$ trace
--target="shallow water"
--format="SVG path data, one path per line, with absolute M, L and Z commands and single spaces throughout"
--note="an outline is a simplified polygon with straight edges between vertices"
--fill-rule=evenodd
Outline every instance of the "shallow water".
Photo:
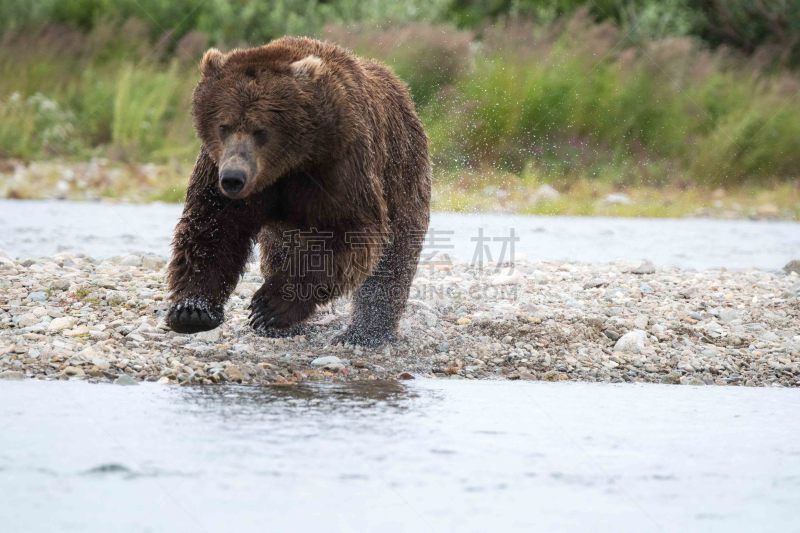
M 589 217 L 553 217 L 477 214 L 434 213 L 430 222 L 434 235 L 428 242 L 428 252 L 443 252 L 465 261 L 473 260 L 478 244 L 484 251 L 483 260 L 499 260 L 513 228 L 516 237 L 514 258 L 525 257 L 531 261 L 562 260 L 594 263 L 625 259 L 636 260 L 649 259 L 659 266 L 676 266 L 690 268 L 758 268 L 776 271 L 790 260 L 800 257 L 800 224 L 792 222 L 734 221 L 699 219 L 632 219 Z M 128 253 L 152 253 L 168 256 L 172 231 L 182 208 L 177 204 L 146 204 L 142 205 L 51 201 L 24 201 L 0 200 L 0 247 L 14 257 L 41 257 L 65 250 L 81 252 L 99 258 Z M 506 248 L 503 260 L 511 259 L 510 248 Z M 483 238 L 492 241 L 480 241 L 479 229 L 483 227 Z
M 594 530 L 617 531 L 783 531 L 796 530 L 800 513 L 800 394 L 795 390 L 708 387 L 442 381 L 416 380 L 411 382 L 257 388 L 235 387 L 180 388 L 155 385 L 123 386 L 77 382 L 0 382 L 0 513 L 3 531 L 381 531 Z

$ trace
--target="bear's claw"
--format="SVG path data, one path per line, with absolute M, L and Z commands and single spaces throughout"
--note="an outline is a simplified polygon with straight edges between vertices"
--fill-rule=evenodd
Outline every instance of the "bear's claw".
M 254 295 L 250 305 L 250 325 L 257 332 L 268 337 L 285 336 L 290 336 L 297 333 L 283 332 L 297 325 L 310 315 L 314 307 L 313 303 L 284 299 L 266 283 Z
M 221 307 L 209 309 L 207 306 L 203 306 L 191 301 L 185 301 L 174 304 L 167 313 L 166 322 L 169 328 L 178 333 L 195 333 L 210 330 L 219 326 L 223 320 L 223 312 Z

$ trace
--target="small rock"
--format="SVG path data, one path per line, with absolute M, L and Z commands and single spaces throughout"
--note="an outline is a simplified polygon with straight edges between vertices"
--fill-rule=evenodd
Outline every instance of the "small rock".
M 89 330 L 87 326 L 78 326 L 78 327 L 64 331 L 64 335 L 70 337 L 84 336 L 89 334 Z
M 22 328 L 30 326 L 39 322 L 40 318 L 35 315 L 36 314 L 30 313 L 26 313 L 19 316 L 16 323 L 18 327 Z
M 397 377 L 397 379 L 402 380 L 412 380 L 415 378 L 414 377 L 411 373 L 407 372 L 401 372 Z
M 55 280 L 51 282 L 50 286 L 51 290 L 56 290 L 63 291 L 69 289 L 71 283 L 65 279 L 61 278 Z
M 40 291 L 36 291 L 28 294 L 27 298 L 31 301 L 38 302 L 43 302 L 47 300 L 47 296 L 45 292 Z
M 603 334 L 608 338 L 613 341 L 617 341 L 620 337 L 620 334 L 613 330 L 608 329 L 603 331 Z
M 647 260 L 645 260 L 638 266 L 632 270 L 631 269 L 631 273 L 639 275 L 652 274 L 656 271 L 655 267 L 653 263 Z
M 613 351 L 627 353 L 641 353 L 645 348 L 647 337 L 646 331 L 635 329 L 621 336 L 616 342 Z
M 51 332 L 57 332 L 72 328 L 76 323 L 75 318 L 66 316 L 53 319 L 49 324 L 47 329 Z
M 223 372 L 225 376 L 228 381 L 238 382 L 242 382 L 244 380 L 244 376 L 239 366 L 235 365 L 230 365 Z
M 727 336 L 727 332 L 718 322 L 712 321 L 702 326 L 708 336 L 711 338 L 718 338 L 722 337 Z
M 132 385 L 139 385 L 138 381 L 132 377 L 126 374 L 121 374 L 112 382 L 117 385 L 129 386 Z
M 537 204 L 543 202 L 547 202 L 557 200 L 561 196 L 559 192 L 549 184 L 544 184 L 539 187 L 531 194 L 530 199 L 531 204 Z
M 584 289 L 599 288 L 607 285 L 609 283 L 605 280 L 600 278 L 594 278 L 584 283 L 583 288 Z
M 783 268 L 784 272 L 788 274 L 793 273 L 800 275 L 800 260 L 792 260 L 786 264 Z
M 25 376 L 23 372 L 19 371 L 8 370 L 0 372 L 0 380 L 19 380 L 24 379 Z
M 719 311 L 719 319 L 723 322 L 732 322 L 741 318 L 741 312 L 735 309 L 724 308 Z
M 121 257 L 118 264 L 124 266 L 132 266 L 134 267 L 142 265 L 142 257 L 138 255 L 131 254 Z
M 61 374 L 68 377 L 81 377 L 86 376 L 84 372 L 80 367 L 72 366 L 67 366 L 62 370 Z
M 315 359 L 309 364 L 314 367 L 326 367 L 330 365 L 343 365 L 343 361 L 339 357 L 335 356 L 323 356 Z
M 629 205 L 633 203 L 630 196 L 624 193 L 612 193 L 605 196 L 603 200 L 603 203 L 611 205 Z

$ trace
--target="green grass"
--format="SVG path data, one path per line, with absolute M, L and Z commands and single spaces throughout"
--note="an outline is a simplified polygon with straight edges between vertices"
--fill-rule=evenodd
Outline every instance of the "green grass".
M 618 30 L 579 15 L 569 21 L 550 24 L 512 23 L 485 28 L 479 36 L 444 25 L 417 23 L 375 29 L 375 25 L 327 26 L 319 34 L 389 63 L 408 81 L 430 138 L 436 169 L 436 187 L 449 188 L 448 177 L 464 172 L 483 175 L 488 184 L 504 187 L 498 176 L 525 184 L 548 182 L 563 190 L 575 183 L 596 182 L 608 187 L 684 185 L 742 187 L 796 182 L 800 164 L 800 75 L 792 70 L 763 70 L 734 55 L 711 52 L 689 38 L 659 40 L 631 47 Z M 181 201 L 186 170 L 199 148 L 190 117 L 191 92 L 198 76 L 197 61 L 207 42 L 200 38 L 162 50 L 149 43 L 135 24 L 107 22 L 86 33 L 54 28 L 4 38 L 0 53 L 0 157 L 28 160 L 85 160 L 101 156 L 119 164 L 153 162 L 172 169 L 154 183 L 130 171 L 131 182 L 111 184 L 103 195 L 126 197 L 139 186 L 144 192 L 136 198 Z M 589 212 L 597 207 L 576 205 L 540 205 L 520 209 Z M 651 204 L 646 210 L 667 215 L 681 211 L 676 206 Z M 612 212 L 636 214 L 640 206 L 615 206 Z M 490 204 L 469 193 L 471 205 Z M 351 17 L 370 17 L 366 11 Z

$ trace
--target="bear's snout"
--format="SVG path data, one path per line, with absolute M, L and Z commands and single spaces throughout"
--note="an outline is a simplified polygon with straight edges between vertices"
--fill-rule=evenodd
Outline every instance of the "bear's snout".
M 220 186 L 224 193 L 229 196 L 234 198 L 238 196 L 240 192 L 244 189 L 246 182 L 246 175 L 244 170 L 232 168 L 221 171 L 220 176 Z

